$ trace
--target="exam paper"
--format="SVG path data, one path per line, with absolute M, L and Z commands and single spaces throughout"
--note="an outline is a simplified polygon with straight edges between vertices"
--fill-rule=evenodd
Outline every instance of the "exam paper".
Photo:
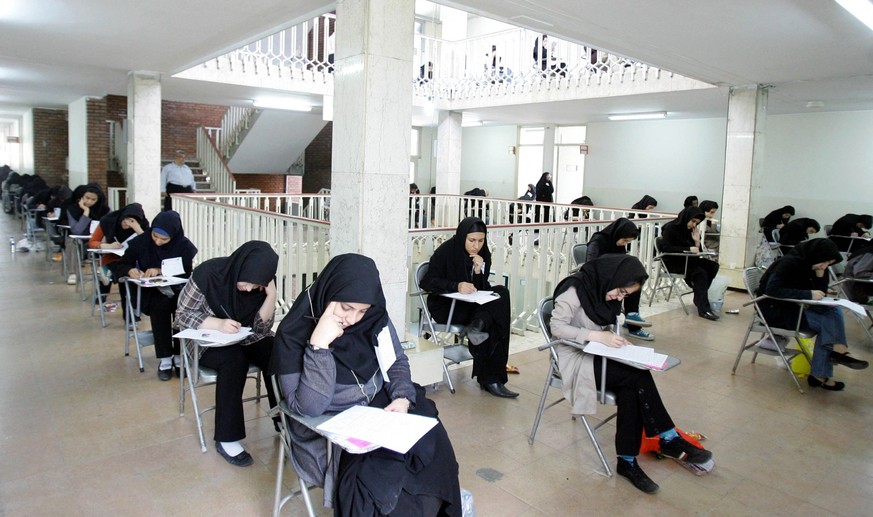
M 348 438 L 353 438 L 381 446 L 399 453 L 404 454 L 425 434 L 437 424 L 437 419 L 404 413 L 390 412 L 383 409 L 364 406 L 353 406 L 318 426 L 318 430 Z
M 667 359 L 667 355 L 656 353 L 653 348 L 634 345 L 627 345 L 617 348 L 611 347 L 599 342 L 591 341 L 584 347 L 584 352 L 591 354 L 635 363 L 655 369 L 663 369 Z
M 484 304 L 498 299 L 499 295 L 491 291 L 480 290 L 470 294 L 452 293 L 444 293 L 443 296 L 463 301 L 472 302 L 482 305 Z
M 129 278 L 129 280 L 144 287 L 152 287 L 167 286 L 181 284 L 185 284 L 189 279 L 170 276 L 155 276 L 153 277 L 143 277 L 136 279 Z
M 241 327 L 239 332 L 232 334 L 223 333 L 216 330 L 206 329 L 186 329 L 172 336 L 178 338 L 191 339 L 201 341 L 201 346 L 224 346 L 236 343 L 244 339 L 252 334 L 251 327 Z

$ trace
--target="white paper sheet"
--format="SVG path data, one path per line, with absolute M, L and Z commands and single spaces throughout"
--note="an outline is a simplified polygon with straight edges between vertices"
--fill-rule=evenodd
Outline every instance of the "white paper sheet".
M 223 333 L 216 330 L 206 329 L 186 329 L 172 336 L 176 338 L 193 339 L 206 343 L 201 343 L 201 346 L 224 346 L 236 343 L 244 339 L 252 334 L 250 327 L 242 327 L 239 332 L 232 334 Z
M 863 306 L 859 304 L 846 299 L 836 298 L 824 298 L 820 300 L 803 300 L 803 304 L 815 305 L 836 306 L 840 306 L 850 310 L 861 316 L 866 317 L 866 312 Z
M 617 359 L 638 364 L 655 369 L 662 369 L 667 360 L 667 355 L 656 353 L 653 348 L 633 345 L 626 345 L 618 348 L 610 347 L 602 343 L 591 341 L 584 347 L 584 352 L 605 357 Z
M 470 294 L 452 293 L 445 293 L 443 296 L 463 301 L 472 302 L 482 305 L 489 302 L 497 300 L 500 296 L 492 291 L 481 290 Z
M 156 287 L 183 284 L 187 283 L 188 279 L 185 278 L 161 276 L 156 276 L 152 277 L 145 277 L 137 279 L 129 279 L 133 282 L 144 287 Z
M 317 427 L 318 430 L 379 445 L 399 453 L 404 454 L 425 434 L 437 424 L 437 419 L 403 413 L 389 412 L 382 409 L 365 406 L 354 406 L 335 416 Z
M 185 272 L 181 257 L 170 258 L 162 260 L 161 267 L 162 276 L 169 277 L 183 275 Z

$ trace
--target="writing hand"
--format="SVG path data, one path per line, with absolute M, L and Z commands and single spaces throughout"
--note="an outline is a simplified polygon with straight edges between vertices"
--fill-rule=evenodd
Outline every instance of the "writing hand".
M 128 273 L 128 277 L 135 279 L 138 279 L 143 277 L 143 272 L 138 269 L 134 268 L 130 269 Z
M 458 292 L 462 294 L 471 294 L 477 292 L 476 287 L 472 283 L 466 282 L 460 282 L 458 285 Z
M 234 334 L 240 331 L 241 327 L 240 323 L 234 320 L 230 319 L 221 319 L 219 324 L 217 330 L 223 333 L 230 334 Z
M 161 274 L 161 269 L 159 268 L 150 268 L 143 272 L 143 276 L 148 278 L 149 277 L 153 277 L 162 275 Z
M 826 294 L 822 291 L 818 290 L 814 290 L 810 292 L 813 300 L 820 300 L 824 298 Z
M 630 342 L 621 336 L 607 331 L 600 331 L 595 334 L 590 336 L 594 341 L 599 341 L 608 346 L 614 348 L 619 348 L 631 344 Z
M 334 314 L 338 302 L 330 302 L 324 312 L 321 316 L 310 338 L 310 344 L 318 348 L 326 349 L 336 339 L 343 334 L 343 326 L 342 318 Z
M 688 248 L 690 249 L 688 250 L 693 253 L 698 253 L 699 251 L 699 247 L 696 246 Z

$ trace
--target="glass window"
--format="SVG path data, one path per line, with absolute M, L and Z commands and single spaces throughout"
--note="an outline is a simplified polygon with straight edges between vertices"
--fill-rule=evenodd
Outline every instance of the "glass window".
M 542 145 L 544 142 L 545 127 L 521 127 L 519 135 L 519 145 Z
M 555 144 L 581 144 L 586 142 L 586 126 L 565 126 L 563 127 L 558 127 L 556 131 Z
M 412 128 L 411 132 L 410 151 L 410 155 L 414 157 L 420 156 L 420 130 L 417 128 Z

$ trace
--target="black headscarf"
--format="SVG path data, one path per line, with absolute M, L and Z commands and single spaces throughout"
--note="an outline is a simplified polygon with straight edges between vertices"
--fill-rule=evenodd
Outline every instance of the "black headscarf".
M 248 327 L 253 325 L 256 314 L 267 298 L 264 290 L 240 291 L 237 287 L 237 282 L 246 282 L 262 286 L 266 286 L 275 278 L 279 257 L 268 243 L 261 241 L 250 241 L 243 244 L 228 257 L 213 258 L 202 263 L 192 272 L 192 279 L 204 295 L 207 303 L 214 314 L 221 318 L 231 318 Z
M 66 209 L 71 216 L 76 220 L 80 219 L 84 213 L 78 204 L 80 200 L 88 191 L 97 195 L 97 202 L 89 208 L 89 218 L 94 221 L 98 221 L 109 213 L 109 208 L 104 194 L 98 183 L 90 183 L 85 185 L 81 185 L 74 190 L 69 203 Z
M 766 294 L 767 285 L 771 276 L 776 273 L 783 279 L 786 287 L 798 289 L 816 289 L 812 282 L 813 273 L 811 268 L 817 264 L 832 260 L 836 263 L 842 262 L 843 258 L 836 245 L 828 239 L 818 238 L 801 242 L 793 248 L 783 257 L 775 262 L 766 272 L 761 280 L 758 294 Z
M 656 207 L 658 203 L 656 199 L 648 195 L 644 195 L 637 203 L 633 204 L 631 208 L 639 210 L 646 210 L 647 207 L 651 205 Z
M 544 172 L 541 176 L 536 185 L 535 200 L 543 202 L 553 202 L 553 196 L 554 190 L 552 182 L 549 178 L 550 173 Z
M 122 228 L 121 224 L 124 219 L 133 218 L 137 220 L 144 232 L 149 232 L 149 227 L 148 222 L 141 204 L 137 203 L 132 203 L 118 210 L 111 212 L 100 219 L 100 226 L 107 242 L 112 242 L 116 240 L 119 242 L 123 242 L 129 238 L 135 231 L 131 228 Z
M 182 258 L 185 271 L 190 274 L 197 249 L 192 242 L 185 237 L 180 216 L 176 211 L 165 211 L 160 213 L 152 220 L 151 230 L 160 229 L 169 235 L 171 241 L 161 246 L 157 246 L 152 238 L 151 232 L 146 232 L 131 240 L 124 256 L 126 262 L 133 260 L 139 263 L 138 269 L 144 271 L 150 268 L 160 268 L 163 260 L 178 257 Z
M 691 195 L 692 196 L 687 196 L 684 201 L 684 206 L 685 208 L 689 207 L 693 205 L 693 202 L 698 201 L 698 200 L 697 196 Z
M 704 213 L 708 212 L 712 209 L 718 209 L 719 205 L 715 201 L 709 200 L 705 200 L 700 202 L 698 206 Z
M 619 246 L 616 244 L 618 240 L 632 237 L 635 239 L 639 237 L 639 230 L 632 221 L 626 218 L 620 218 L 594 234 L 593 234 L 589 242 L 596 240 L 601 247 L 600 251 L 601 255 L 609 253 L 626 253 L 625 246 Z
M 488 245 L 487 228 L 484 222 L 479 217 L 467 217 L 460 222 L 454 236 L 440 246 L 435 254 L 441 250 L 450 254 L 447 262 L 447 279 L 458 282 L 473 282 L 470 273 L 474 261 L 466 250 L 466 241 L 468 233 L 482 232 L 486 234 L 483 245 L 478 254 L 484 261 L 483 276 L 487 279 L 490 271 L 491 261 L 491 253 Z
M 597 324 L 603 326 L 612 324 L 616 322 L 616 318 L 621 311 L 622 304 L 620 300 L 606 301 L 606 294 L 613 289 L 625 288 L 637 283 L 641 286 L 648 277 L 644 267 L 637 258 L 629 255 L 617 255 L 613 254 L 602 256 L 583 265 L 580 270 L 561 281 L 556 288 L 554 294 L 554 299 L 574 286 L 582 307 L 587 317 Z
M 761 227 L 765 228 L 774 228 L 781 224 L 787 224 L 791 216 L 795 215 L 795 211 L 794 207 L 790 205 L 787 205 L 779 209 L 774 210 L 765 217 Z M 790 214 L 788 218 L 782 217 L 785 213 Z
M 779 242 L 784 245 L 793 246 L 808 239 L 809 235 L 806 230 L 811 227 L 817 232 L 821 229 L 820 225 L 816 220 L 809 218 L 798 218 L 791 221 L 781 229 Z
M 375 352 L 378 335 L 388 323 L 388 315 L 378 270 L 374 261 L 368 257 L 356 254 L 344 254 L 332 258 L 311 285 L 296 299 L 289 312 L 282 320 L 278 328 L 272 359 L 273 374 L 299 373 L 303 368 L 303 358 L 305 347 L 321 316 L 331 302 L 363 303 L 371 305 L 360 321 L 344 330 L 342 335 L 333 341 L 330 347 L 337 364 L 337 383 L 356 385 L 355 375 L 359 378 L 371 378 L 379 367 Z
M 852 232 L 861 234 L 861 228 L 868 229 L 873 225 L 873 218 L 869 215 L 847 214 L 835 221 L 832 227 L 831 235 L 842 236 L 850 236 Z

